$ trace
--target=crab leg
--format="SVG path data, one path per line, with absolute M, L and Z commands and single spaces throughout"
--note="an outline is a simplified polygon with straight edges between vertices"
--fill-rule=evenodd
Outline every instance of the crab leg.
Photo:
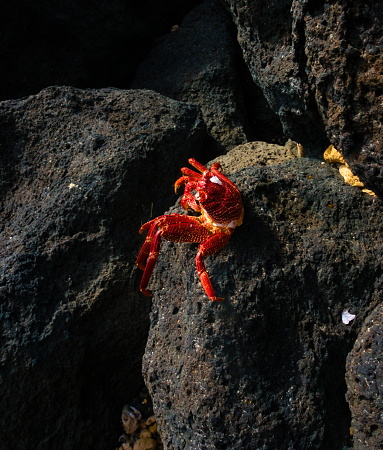
M 140 286 L 141 292 L 148 296 L 152 295 L 146 289 L 158 257 L 161 239 L 162 238 L 169 241 L 178 242 L 200 243 L 206 240 L 211 233 L 201 224 L 197 218 L 180 214 L 165 215 L 144 224 L 140 230 L 144 230 L 150 227 L 147 237 L 140 251 L 136 261 L 137 266 L 144 270 Z
M 221 301 L 224 299 L 216 296 L 209 276 L 204 263 L 203 258 L 214 254 L 224 247 L 230 239 L 231 233 L 220 233 L 212 235 L 196 218 L 179 214 L 165 215 L 144 224 L 141 228 L 143 230 L 150 227 L 146 240 L 141 249 L 137 258 L 136 264 L 144 270 L 140 286 L 140 291 L 147 296 L 152 296 L 146 289 L 158 258 L 161 240 L 163 238 L 168 241 L 181 242 L 200 243 L 195 261 L 198 275 L 207 296 L 213 301 Z
M 202 285 L 208 297 L 213 301 L 223 301 L 224 299 L 216 296 L 209 276 L 206 270 L 203 258 L 204 257 L 212 255 L 217 252 L 225 246 L 230 239 L 231 233 L 219 233 L 210 236 L 200 244 L 198 250 L 195 261 L 196 265 L 197 272 L 200 279 Z
M 220 172 L 216 173 L 218 172 L 221 166 L 220 163 L 216 163 L 211 166 L 210 171 L 217 175 L 222 180 L 223 180 L 229 185 L 237 191 L 238 191 L 238 189 L 236 185 L 223 174 Z M 202 173 L 208 170 L 207 168 L 191 157 L 188 161 L 191 165 L 197 169 Z
M 156 228 L 157 227 L 153 226 L 148 233 L 148 234 L 143 245 L 142 246 L 136 259 L 136 265 L 142 270 L 146 269 L 145 268 L 145 261 L 146 261 L 149 254 Z
M 145 270 L 145 262 L 149 254 L 153 239 L 158 227 L 158 223 L 161 222 L 162 217 L 166 216 L 161 216 L 157 218 L 142 225 L 139 231 L 140 235 L 144 230 L 149 229 L 149 230 L 144 243 L 142 246 L 136 259 L 136 264 L 140 269 Z
M 182 167 L 180 172 L 184 175 L 180 177 L 180 178 L 176 180 L 174 187 L 175 187 L 175 191 L 177 192 L 177 190 L 181 185 L 186 184 L 190 182 L 196 182 L 200 180 L 202 175 L 186 167 Z M 191 157 L 188 161 L 190 164 L 202 173 L 203 173 L 208 170 L 207 169 L 206 167 L 192 158 Z M 216 165 L 219 166 L 218 162 Z
M 204 165 L 203 165 L 197 161 L 193 158 L 189 158 L 188 161 L 190 165 L 191 165 L 202 173 L 208 170 L 207 169 Z M 216 165 L 217 163 L 219 167 L 219 165 L 217 162 Z
M 146 263 L 140 285 L 140 291 L 145 295 L 150 297 L 152 294 L 146 290 L 146 288 L 155 265 L 158 258 L 161 240 L 162 229 L 158 229 L 155 234 L 150 243 L 150 249 L 149 256 Z
M 145 262 L 149 254 L 152 241 L 157 230 L 157 229 L 161 227 L 163 223 L 173 224 L 183 223 L 185 216 L 187 221 L 188 216 L 183 215 L 174 213 L 174 214 L 160 216 L 142 225 L 139 231 L 140 234 L 149 229 L 148 233 L 144 242 L 136 259 L 136 264 L 140 269 L 145 270 Z

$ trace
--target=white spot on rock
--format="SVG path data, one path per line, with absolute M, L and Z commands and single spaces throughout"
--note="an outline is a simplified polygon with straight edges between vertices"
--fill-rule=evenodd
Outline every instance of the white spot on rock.
M 349 312 L 348 310 L 344 310 L 342 313 L 342 322 L 345 324 L 350 324 L 348 323 L 355 319 L 356 316 L 350 313 Z

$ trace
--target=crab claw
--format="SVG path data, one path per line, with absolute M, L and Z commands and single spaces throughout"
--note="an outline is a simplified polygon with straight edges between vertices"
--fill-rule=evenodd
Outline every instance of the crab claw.
M 183 177 L 178 178 L 175 183 L 174 186 L 174 190 L 176 194 L 177 192 L 177 191 L 180 187 L 188 182 L 189 178 L 190 177 L 185 176 L 181 176 Z

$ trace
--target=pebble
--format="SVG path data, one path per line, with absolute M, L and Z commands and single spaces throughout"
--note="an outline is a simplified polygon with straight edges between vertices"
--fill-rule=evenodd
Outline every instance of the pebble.
M 140 432 L 139 437 L 140 438 L 151 438 L 152 436 L 152 434 L 149 429 L 144 429 Z
M 155 439 L 151 438 L 140 438 L 134 443 L 133 450 L 155 450 L 157 446 L 157 443 Z

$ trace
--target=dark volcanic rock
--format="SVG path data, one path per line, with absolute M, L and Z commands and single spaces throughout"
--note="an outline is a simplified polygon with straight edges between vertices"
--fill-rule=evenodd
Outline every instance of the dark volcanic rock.
M 383 156 L 382 152 L 383 132 L 382 84 L 383 66 L 381 55 L 383 44 L 383 4 L 379 2 L 340 0 L 324 3 L 313 0 L 302 2 L 298 0 L 245 1 L 224 0 L 238 28 L 238 39 L 253 78 L 260 87 L 273 109 L 279 116 L 287 136 L 303 145 L 309 153 L 319 155 L 330 142 L 341 152 L 351 167 L 368 187 L 383 197 Z
M 95 2 L 79 2 L 71 0 L 36 0 L 32 2 L 21 0 L 15 0 L 2 5 L 0 20 L 1 33 L 0 54 L 0 100 L 14 98 L 36 93 L 46 86 L 62 84 L 85 88 L 112 86 L 128 88 L 138 64 L 149 50 L 154 38 L 169 30 L 172 25 L 179 22 L 188 10 L 198 4 L 201 0 L 141 0 L 137 2 L 121 0 L 103 0 Z
M 250 139 L 256 131 L 251 121 L 251 111 L 248 107 L 244 90 L 246 76 L 250 77 L 249 73 L 242 61 L 232 22 L 220 4 L 215 1 L 206 1 L 188 14 L 179 28 L 157 40 L 151 52 L 139 68 L 131 87 L 152 89 L 171 98 L 199 105 L 210 134 L 227 150 Z M 276 137 L 278 125 L 274 129 L 274 138 Z M 278 118 L 273 121 L 278 124 Z
M 142 388 L 141 361 L 147 337 L 150 302 L 138 292 L 140 272 L 133 263 L 143 237 L 137 234 L 141 223 L 150 218 L 150 211 L 158 215 L 173 201 L 172 184 L 189 156 L 200 156 L 206 131 L 197 108 L 168 99 L 150 91 L 86 90 L 53 87 L 25 99 L 0 103 L 0 143 L 1 191 L 0 254 L 1 380 L 0 387 L 1 409 L 1 449 L 37 449 L 110 448 L 118 440 L 121 408 Z
M 208 259 L 207 266 L 218 294 L 226 299 L 220 304 L 208 301 L 199 282 L 194 265 L 195 247 L 187 244 L 164 243 L 151 288 L 154 293 L 150 332 L 144 360 L 144 375 L 153 399 L 162 438 L 167 448 L 181 449 L 192 448 L 216 449 L 253 448 L 272 449 L 292 448 L 337 449 L 349 444 L 350 411 L 346 402 L 345 363 L 360 327 L 371 306 L 383 300 L 383 207 L 380 201 L 344 183 L 336 172 L 326 164 L 306 159 L 296 159 L 276 166 L 244 168 L 231 176 L 243 193 L 245 220 L 219 255 Z M 357 317 L 348 325 L 342 324 L 341 313 L 346 308 Z
M 383 448 L 383 303 L 376 308 L 366 320 L 351 352 L 348 357 L 346 377 L 348 388 L 347 397 L 352 413 L 352 426 L 354 437 L 354 449 L 376 449 Z

